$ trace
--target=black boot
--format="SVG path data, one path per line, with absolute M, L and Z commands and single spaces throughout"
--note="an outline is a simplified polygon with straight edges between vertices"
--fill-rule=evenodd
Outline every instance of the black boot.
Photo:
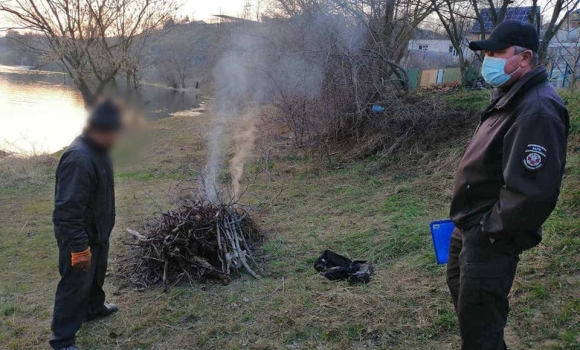
M 110 316 L 112 314 L 118 311 L 118 306 L 113 304 L 104 304 L 101 308 L 95 311 L 92 311 L 88 313 L 86 318 L 86 322 L 89 322 L 98 319 Z

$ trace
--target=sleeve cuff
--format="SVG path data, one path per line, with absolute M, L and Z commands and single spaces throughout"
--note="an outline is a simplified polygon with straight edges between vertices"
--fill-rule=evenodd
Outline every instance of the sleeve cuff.
M 70 245 L 72 254 L 73 253 L 78 253 L 86 251 L 89 247 L 88 244 L 84 243 L 86 244 L 72 245 Z

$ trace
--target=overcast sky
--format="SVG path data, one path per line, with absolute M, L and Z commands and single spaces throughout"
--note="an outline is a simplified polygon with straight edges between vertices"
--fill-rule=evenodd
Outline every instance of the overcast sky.
M 211 16 L 217 14 L 222 14 L 234 16 L 242 15 L 244 0 L 182 0 L 183 4 L 178 13 L 178 17 L 188 16 L 196 20 L 207 20 L 211 19 Z M 2 14 L 0 14 L 0 28 L 10 26 L 10 23 L 4 19 Z M 528 3 L 530 0 L 516 0 L 512 6 L 521 6 L 520 3 Z M 540 0 L 539 3 L 545 12 L 546 3 L 554 0 Z
M 183 17 L 187 15 L 191 20 L 192 16 L 196 20 L 209 20 L 211 16 L 219 13 L 234 16 L 241 15 L 245 0 L 183 0 L 183 4 L 179 11 L 178 15 Z M 5 27 L 9 27 L 10 23 L 0 14 L 0 28 Z M 1 32 L 0 35 L 4 35 Z

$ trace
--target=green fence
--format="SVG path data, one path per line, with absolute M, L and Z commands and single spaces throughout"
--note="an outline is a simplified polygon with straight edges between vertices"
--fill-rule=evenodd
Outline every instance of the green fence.
M 411 68 L 407 70 L 410 89 L 416 89 L 419 87 L 428 87 L 435 84 L 444 84 L 456 82 L 461 83 L 461 70 L 458 68 L 451 68 L 439 70 L 420 70 L 417 68 Z M 479 77 L 479 72 L 477 68 L 471 67 L 467 70 L 467 75 L 466 77 L 468 82 L 473 80 Z
M 461 70 L 458 68 L 450 68 L 452 69 L 447 69 L 443 70 L 443 76 L 442 83 L 462 82 L 461 81 Z
M 417 68 L 411 68 L 406 72 L 408 73 L 409 85 L 410 89 L 414 90 L 418 88 L 419 86 L 420 79 L 421 75 L 421 71 Z

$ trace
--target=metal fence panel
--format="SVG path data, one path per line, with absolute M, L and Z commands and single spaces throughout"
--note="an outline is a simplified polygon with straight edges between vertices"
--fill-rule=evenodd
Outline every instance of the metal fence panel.
M 458 68 L 449 68 L 444 70 L 442 83 L 446 83 L 459 82 L 461 81 L 461 70 Z

